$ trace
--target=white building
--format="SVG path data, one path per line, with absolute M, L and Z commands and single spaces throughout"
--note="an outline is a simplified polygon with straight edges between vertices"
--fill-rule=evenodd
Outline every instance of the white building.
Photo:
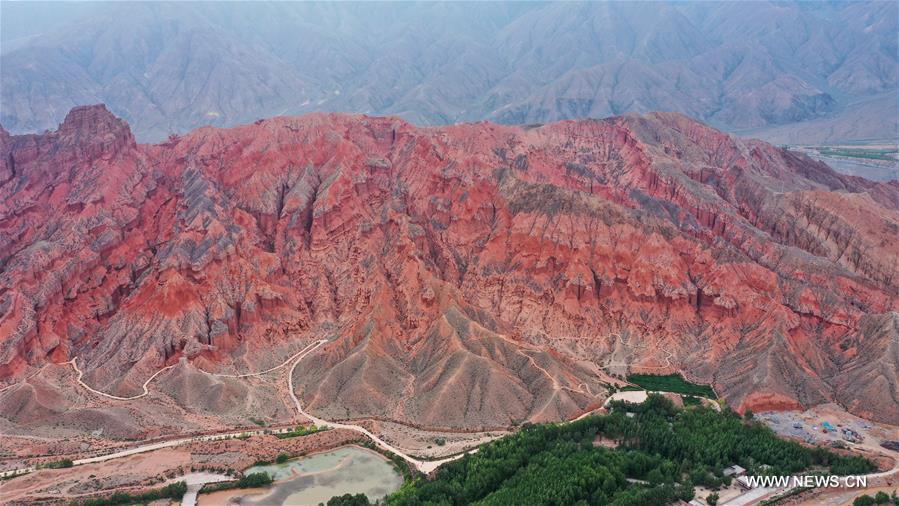
M 727 477 L 728 476 L 733 476 L 738 477 L 744 475 L 747 470 L 738 465 L 733 465 L 728 467 L 723 470 L 723 476 Z

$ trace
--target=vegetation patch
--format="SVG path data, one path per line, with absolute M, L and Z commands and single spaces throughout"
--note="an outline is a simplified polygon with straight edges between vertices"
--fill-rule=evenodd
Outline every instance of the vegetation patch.
M 825 147 L 818 150 L 821 155 L 832 156 L 839 156 L 853 158 L 874 159 L 878 160 L 897 161 L 896 153 L 897 149 L 878 149 L 848 148 L 827 148 Z
M 264 487 L 270 485 L 273 481 L 273 477 L 267 473 L 263 472 L 258 472 L 246 475 L 235 481 L 206 484 L 202 489 L 202 493 L 214 492 L 224 490 Z
M 71 459 L 62 459 L 62 460 L 51 462 L 37 466 L 40 468 L 51 469 L 55 469 L 68 468 L 73 467 L 74 463 Z
M 793 474 L 812 469 L 825 469 L 834 474 L 860 474 L 873 471 L 876 467 L 865 458 L 841 456 L 823 448 L 807 448 L 795 442 L 783 440 L 761 422 L 744 419 L 729 409 L 719 412 L 704 406 L 679 409 L 663 396 L 651 395 L 642 405 L 613 401 L 608 415 L 586 417 L 575 422 L 562 424 L 526 425 L 518 432 L 482 446 L 479 451 L 443 465 L 432 480 L 416 477 L 386 499 L 387 505 L 460 504 L 498 505 L 513 504 L 564 504 L 630 506 L 659 505 L 693 498 L 694 484 L 717 488 L 730 479 L 723 476 L 724 468 L 736 464 L 746 468 L 749 474 Z M 615 441 L 619 445 L 613 449 L 593 445 L 598 436 Z
M 886 505 L 899 505 L 899 497 L 897 497 L 897 491 L 894 490 L 890 495 L 883 491 L 878 491 L 874 497 L 867 495 L 862 495 L 856 498 L 853 502 L 853 506 L 863 506 Z
M 334 496 L 327 502 L 327 506 L 367 506 L 371 504 L 366 495 L 361 493 L 357 494 L 345 494 L 341 496 Z
M 108 497 L 102 498 L 95 498 L 69 503 L 73 506 L 110 506 L 132 504 L 143 504 L 162 499 L 172 499 L 180 501 L 183 497 L 187 490 L 187 485 L 185 481 L 180 481 L 155 490 L 136 494 L 132 494 L 124 492 L 117 492 Z
M 683 378 L 680 374 L 661 375 L 641 374 L 633 374 L 626 377 L 628 381 L 646 390 L 670 392 L 716 399 L 718 398 L 710 385 L 701 385 L 692 383 Z
M 285 433 L 275 434 L 276 437 L 280 439 L 284 439 L 296 437 L 305 436 L 329 430 L 329 427 L 307 426 L 299 425 L 292 431 Z
M 764 500 L 758 504 L 761 506 L 773 506 L 781 503 L 792 497 L 794 497 L 811 489 L 804 487 L 795 487 L 773 497 L 769 499 Z
M 702 402 L 700 398 L 695 396 L 685 395 L 681 397 L 685 406 L 699 406 Z

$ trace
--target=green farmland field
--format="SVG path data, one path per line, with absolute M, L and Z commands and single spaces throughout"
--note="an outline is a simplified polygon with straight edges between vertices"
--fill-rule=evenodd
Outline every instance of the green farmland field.
M 661 375 L 639 374 L 627 375 L 627 380 L 632 383 L 647 390 L 654 391 L 661 391 L 698 396 L 716 399 L 717 397 L 713 389 L 708 385 L 700 385 L 691 383 L 686 380 L 679 374 Z

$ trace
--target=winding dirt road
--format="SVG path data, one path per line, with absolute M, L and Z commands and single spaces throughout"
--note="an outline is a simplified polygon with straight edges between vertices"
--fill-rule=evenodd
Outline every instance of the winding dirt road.
M 286 366 L 287 365 L 298 357 L 304 356 L 310 349 L 319 346 L 321 342 L 317 342 L 306 346 L 298 352 L 288 358 L 283 362 L 276 366 L 260 372 L 240 374 L 231 374 L 211 373 L 200 370 L 206 374 L 220 377 L 233 378 L 243 378 L 263 375 L 274 371 Z
M 363 434 L 375 443 L 379 448 L 399 456 L 411 464 L 422 473 L 428 474 L 438 468 L 443 464 L 477 452 L 477 448 L 453 456 L 438 460 L 423 460 L 417 459 L 383 440 L 363 427 L 356 425 L 329 421 L 317 417 L 305 411 L 294 390 L 293 377 L 296 368 L 302 359 L 330 341 L 322 339 L 305 347 L 279 365 L 263 371 L 238 375 L 209 374 L 227 377 L 241 378 L 265 374 L 281 368 L 293 361 L 288 376 L 288 392 L 299 415 L 310 420 L 316 425 L 330 428 L 351 430 Z M 219 433 L 178 439 L 148 444 L 100 456 L 74 460 L 72 465 L 80 465 L 101 462 L 170 447 L 201 441 L 209 441 L 273 433 L 290 432 L 288 428 L 274 430 L 264 429 L 245 431 L 226 431 Z M 122 397 L 113 395 L 94 389 L 82 381 L 83 374 L 74 358 L 69 362 L 77 373 L 77 382 L 86 389 L 96 394 L 116 400 L 129 401 L 149 395 L 148 386 L 159 374 L 175 366 L 168 366 L 161 369 L 148 378 L 142 385 L 143 393 L 130 397 Z M 34 466 L 0 472 L 0 479 L 29 473 L 38 469 Z M 899 459 L 893 469 L 868 475 L 871 479 L 890 476 L 899 473 Z M 574 421 L 589 415 L 589 412 L 577 417 Z
M 293 361 L 288 378 L 288 391 L 300 415 L 309 419 L 318 426 L 347 429 L 364 434 L 382 449 L 395 454 L 408 461 L 423 473 L 429 473 L 444 463 L 460 458 L 463 454 L 436 461 L 426 461 L 418 460 L 384 441 L 361 426 L 327 421 L 305 412 L 294 392 L 293 383 L 293 373 L 301 360 L 329 341 L 321 340 L 307 346 L 278 366 L 260 372 L 237 375 L 217 375 L 220 376 L 240 378 L 265 374 L 285 366 Z M 99 456 L 75 460 L 72 465 L 80 465 L 107 461 L 128 456 L 200 441 L 209 441 L 273 433 L 289 432 L 290 428 L 275 429 L 264 429 L 234 432 L 233 430 L 207 435 L 183 438 L 148 444 Z M 108 398 L 121 401 L 133 401 L 149 394 L 148 385 L 160 374 L 175 366 L 168 366 L 161 369 L 148 378 L 142 385 L 143 393 L 129 397 L 120 397 L 94 389 L 82 381 L 83 373 L 77 365 L 75 358 L 68 362 L 77 373 L 77 383 L 89 391 Z M 36 465 L 0 472 L 0 478 L 15 476 L 37 471 Z M 475 448 L 467 453 L 477 452 Z
M 293 373 L 305 354 L 298 358 L 291 368 L 288 377 L 288 388 L 289 394 L 299 414 L 309 419 L 317 426 L 350 430 L 364 434 L 382 449 L 399 456 L 411 464 L 422 473 L 428 474 L 443 464 L 458 459 L 467 454 L 476 452 L 477 448 L 454 456 L 439 460 L 428 461 L 418 460 L 386 442 L 363 427 L 356 425 L 328 421 L 317 417 L 305 411 L 295 394 L 293 382 Z M 307 354 L 313 351 L 320 346 L 327 343 L 327 340 L 320 340 Z
M 95 389 L 85 383 L 82 379 L 83 373 L 78 366 L 77 357 L 66 363 L 71 364 L 77 375 L 76 380 L 82 387 L 91 392 L 114 400 L 127 401 L 136 400 L 149 394 L 148 385 L 159 375 L 165 371 L 174 367 L 174 364 L 160 369 L 152 375 L 143 383 L 142 388 L 143 392 L 137 395 L 128 397 L 123 397 L 110 394 Z M 280 364 L 274 367 L 259 372 L 240 374 L 229 374 L 211 373 L 200 370 L 209 375 L 228 378 L 243 378 L 263 375 L 279 369 L 287 365 L 298 357 L 304 356 L 307 353 L 319 345 L 318 342 L 308 345 L 298 352 L 288 358 Z
M 172 368 L 174 365 L 167 366 L 159 370 L 149 377 L 142 385 L 143 393 L 129 397 L 120 397 L 97 390 L 91 387 L 82 381 L 83 373 L 77 365 L 77 357 L 66 363 L 71 364 L 77 374 L 76 381 L 83 387 L 89 391 L 94 393 L 114 400 L 129 401 L 138 399 L 149 394 L 148 386 L 150 382 L 163 372 Z

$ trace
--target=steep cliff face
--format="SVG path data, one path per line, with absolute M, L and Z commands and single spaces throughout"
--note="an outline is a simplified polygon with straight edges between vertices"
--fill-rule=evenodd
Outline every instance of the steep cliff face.
M 123 395 L 139 392 L 142 381 L 165 364 L 220 372 L 253 370 L 278 364 L 310 339 L 335 338 L 296 372 L 298 390 L 314 412 L 330 418 L 379 417 L 430 426 L 477 427 L 573 416 L 598 402 L 608 373 L 681 371 L 697 381 L 711 382 L 734 405 L 745 408 L 782 407 L 837 401 L 866 416 L 899 423 L 899 394 L 896 390 L 899 288 L 899 183 L 880 184 L 836 174 L 826 166 L 760 142 L 742 141 L 675 114 L 650 114 L 522 128 L 483 123 L 420 129 L 397 119 L 349 115 L 281 117 L 227 130 L 204 128 L 159 145 L 136 145 L 126 125 L 99 106 L 74 109 L 57 131 L 42 135 L 0 137 L 0 376 L 11 381 L 46 363 L 78 357 L 90 385 Z

